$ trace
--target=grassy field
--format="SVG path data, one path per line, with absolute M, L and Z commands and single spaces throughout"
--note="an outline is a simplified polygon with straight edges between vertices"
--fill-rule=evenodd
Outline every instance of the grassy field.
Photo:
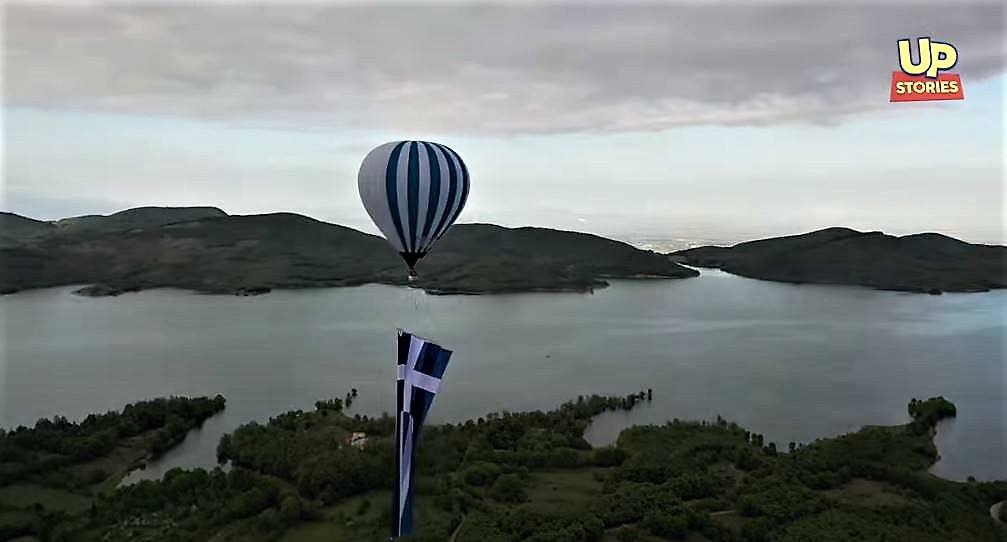
M 309 542 L 323 540 L 333 541 L 352 540 L 353 531 L 345 526 L 326 521 L 306 523 L 285 532 L 279 542 Z
M 910 501 L 894 486 L 886 482 L 855 478 L 840 487 L 820 492 L 828 497 L 844 503 L 869 507 L 892 506 L 902 506 L 909 505 Z
M 727 528 L 736 533 L 740 533 L 745 525 L 750 519 L 742 517 L 737 511 L 724 511 L 711 514 L 711 520 Z
M 304 523 L 286 531 L 278 541 L 282 542 L 316 542 L 322 540 L 333 542 L 355 542 L 388 540 L 388 514 L 392 497 L 390 491 L 374 491 L 346 499 L 335 505 L 323 509 L 324 519 Z M 442 526 L 450 522 L 451 518 L 450 514 L 433 506 L 432 499 L 428 498 L 418 499 L 416 514 L 416 523 L 427 528 L 438 525 Z
M 595 477 L 604 473 L 609 469 L 597 468 L 586 468 L 584 469 L 558 470 L 538 473 L 532 475 L 527 493 L 530 501 L 537 509 L 559 511 L 568 509 L 572 506 L 587 505 L 601 495 L 602 483 Z
M 46 488 L 34 484 L 24 483 L 0 487 L 0 504 L 12 507 L 20 507 L 37 503 L 42 504 L 46 509 L 64 511 L 72 513 L 86 509 L 91 502 L 89 498 L 66 490 Z
M 87 491 L 93 495 L 107 495 L 114 491 L 123 478 L 141 462 L 146 460 L 149 455 L 146 444 L 147 435 L 142 435 L 126 441 L 106 456 L 84 463 L 72 466 L 68 470 L 71 474 L 80 479 L 101 480 L 89 486 Z

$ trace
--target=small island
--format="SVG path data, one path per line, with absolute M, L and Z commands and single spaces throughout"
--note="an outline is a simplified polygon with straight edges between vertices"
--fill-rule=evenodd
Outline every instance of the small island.
M 1007 246 L 972 244 L 935 233 L 927 233 L 898 237 L 877 232 L 861 232 L 846 228 L 830 228 L 805 234 L 752 241 L 728 247 L 705 246 L 674 252 L 669 256 L 677 262 L 698 267 L 719 268 L 736 275 L 771 281 L 797 283 L 859 285 L 877 289 L 934 294 L 945 292 L 978 292 L 1007 287 Z
M 456 424 L 433 425 L 425 429 L 419 457 L 416 541 L 507 542 L 711 541 L 715 542 L 893 540 L 928 542 L 1003 541 L 1007 531 L 990 516 L 1007 496 L 1007 481 L 958 483 L 941 479 L 926 472 L 938 456 L 933 440 L 937 420 L 956 414 L 953 403 L 940 397 L 909 402 L 910 423 L 893 427 L 871 426 L 849 434 L 784 447 L 727 420 L 684 421 L 626 428 L 612 446 L 592 448 L 582 436 L 592 417 L 609 410 L 630 409 L 654 396 L 650 390 L 622 397 L 582 396 L 549 412 L 497 413 Z M 0 485 L 0 539 L 66 541 L 376 541 L 387 540 L 394 459 L 393 418 L 352 415 L 346 410 L 357 395 L 354 389 L 346 397 L 317 401 L 314 411 L 289 411 L 262 423 L 248 423 L 220 439 L 217 457 L 232 468 L 170 470 L 160 481 L 144 481 L 116 489 L 113 482 L 123 466 L 178 440 L 177 436 L 223 406 L 223 398 L 158 400 L 127 406 L 124 410 L 72 423 L 58 418 L 0 434 L 0 460 L 5 477 Z
M 625 243 L 583 233 L 536 228 L 507 228 L 486 224 L 457 224 L 437 245 L 435 250 L 418 264 L 419 279 L 409 283 L 406 266 L 383 238 L 291 213 L 233 216 L 211 207 L 171 208 L 143 207 L 105 216 L 86 216 L 50 222 L 36 220 L 9 213 L 0 213 L 0 259 L 0 292 L 11 293 L 26 289 L 68 285 L 87 285 L 75 291 L 80 295 L 103 297 L 160 287 L 181 288 L 209 294 L 260 295 L 278 289 L 356 286 L 371 283 L 412 286 L 437 295 L 465 295 L 528 292 L 590 292 L 608 285 L 606 279 L 673 279 L 699 276 L 697 271 L 676 264 L 660 253 L 640 250 Z

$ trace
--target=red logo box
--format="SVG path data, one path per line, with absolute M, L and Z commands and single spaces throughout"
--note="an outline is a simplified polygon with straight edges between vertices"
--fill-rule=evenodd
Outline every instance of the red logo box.
M 909 102 L 955 100 L 964 100 L 964 91 L 959 74 L 947 73 L 940 74 L 937 78 L 930 78 L 923 76 L 912 76 L 900 71 L 893 71 L 890 92 L 890 102 Z

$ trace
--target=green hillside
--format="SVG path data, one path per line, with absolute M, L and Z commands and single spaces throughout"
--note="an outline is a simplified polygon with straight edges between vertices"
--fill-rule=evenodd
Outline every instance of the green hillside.
M 830 228 L 805 234 L 746 242 L 730 247 L 699 247 L 676 252 L 671 255 L 674 260 L 690 265 L 721 268 L 732 273 L 748 277 L 782 282 L 860 285 L 879 289 L 935 293 L 981 291 L 1007 287 L 1007 247 L 966 243 L 940 234 L 928 233 L 898 237 L 877 232 L 866 233 L 844 228 Z
M 34 222 L 19 216 L 26 226 L 0 244 L 4 264 L 0 270 L 0 291 L 12 292 L 24 289 L 73 284 L 91 284 L 82 292 L 92 295 L 109 295 L 155 287 L 176 287 L 211 293 L 265 292 L 271 289 L 346 286 L 369 283 L 406 284 L 408 272 L 396 253 L 379 237 L 291 213 L 231 216 L 213 208 L 140 208 L 108 216 L 80 217 L 33 229 Z M 534 228 L 511 229 L 481 224 L 464 224 L 453 227 L 432 253 L 417 266 L 421 279 L 414 285 L 436 293 L 490 293 L 532 291 L 583 291 L 606 285 L 605 277 L 636 277 L 685 278 L 699 274 L 672 262 L 665 256 L 592 235 Z

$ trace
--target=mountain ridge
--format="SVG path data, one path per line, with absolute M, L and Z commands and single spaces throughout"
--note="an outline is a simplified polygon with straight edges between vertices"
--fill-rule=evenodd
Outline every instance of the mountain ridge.
M 35 232 L 36 221 L 24 217 L 4 219 L 32 226 L 26 234 L 0 237 L 0 254 L 5 264 L 0 270 L 0 291 L 7 293 L 48 286 L 91 284 L 79 293 L 102 296 L 159 287 L 175 287 L 210 293 L 263 293 L 275 288 L 297 288 L 349 286 L 373 283 L 408 285 L 405 266 L 384 239 L 351 228 L 288 212 L 232 216 L 214 207 L 184 208 L 143 207 L 109 215 L 93 215 L 55 222 L 56 227 Z M 537 291 L 588 291 L 608 285 L 602 278 L 687 278 L 699 273 L 674 263 L 664 255 L 591 234 L 530 227 L 510 228 L 487 224 L 458 224 L 440 241 L 434 251 L 417 265 L 421 277 L 412 285 L 436 294 L 474 294 Z
M 669 254 L 676 262 L 697 267 L 718 268 L 731 273 L 752 278 L 792 283 L 835 284 L 859 285 L 878 289 L 928 293 L 985 291 L 1007 287 L 1007 247 L 999 245 L 971 244 L 939 233 L 929 232 L 900 236 L 889 235 L 879 231 L 863 232 L 854 229 L 837 227 L 818 230 L 801 234 L 749 241 L 728 247 L 706 246 L 677 251 Z
M 689 278 L 699 273 L 677 264 L 715 268 L 746 277 L 787 283 L 846 284 L 909 292 L 974 292 L 1007 287 L 1007 247 L 971 243 L 933 232 L 896 236 L 877 231 L 864 232 L 844 227 L 830 227 L 806 233 L 747 241 L 730 246 L 696 247 L 663 255 L 593 234 L 530 226 L 508 227 L 485 223 L 456 224 L 419 265 L 420 279 L 411 285 L 397 255 L 381 237 L 293 212 L 231 215 L 216 207 L 167 207 L 145 206 L 106 215 L 86 215 L 46 222 L 9 212 L 0 212 L 0 293 L 51 286 L 89 284 L 78 293 L 101 296 L 158 287 L 175 287 L 210 293 L 258 294 L 277 288 L 335 287 L 374 283 L 415 286 L 440 295 L 554 291 L 588 292 L 607 285 L 606 278 Z

